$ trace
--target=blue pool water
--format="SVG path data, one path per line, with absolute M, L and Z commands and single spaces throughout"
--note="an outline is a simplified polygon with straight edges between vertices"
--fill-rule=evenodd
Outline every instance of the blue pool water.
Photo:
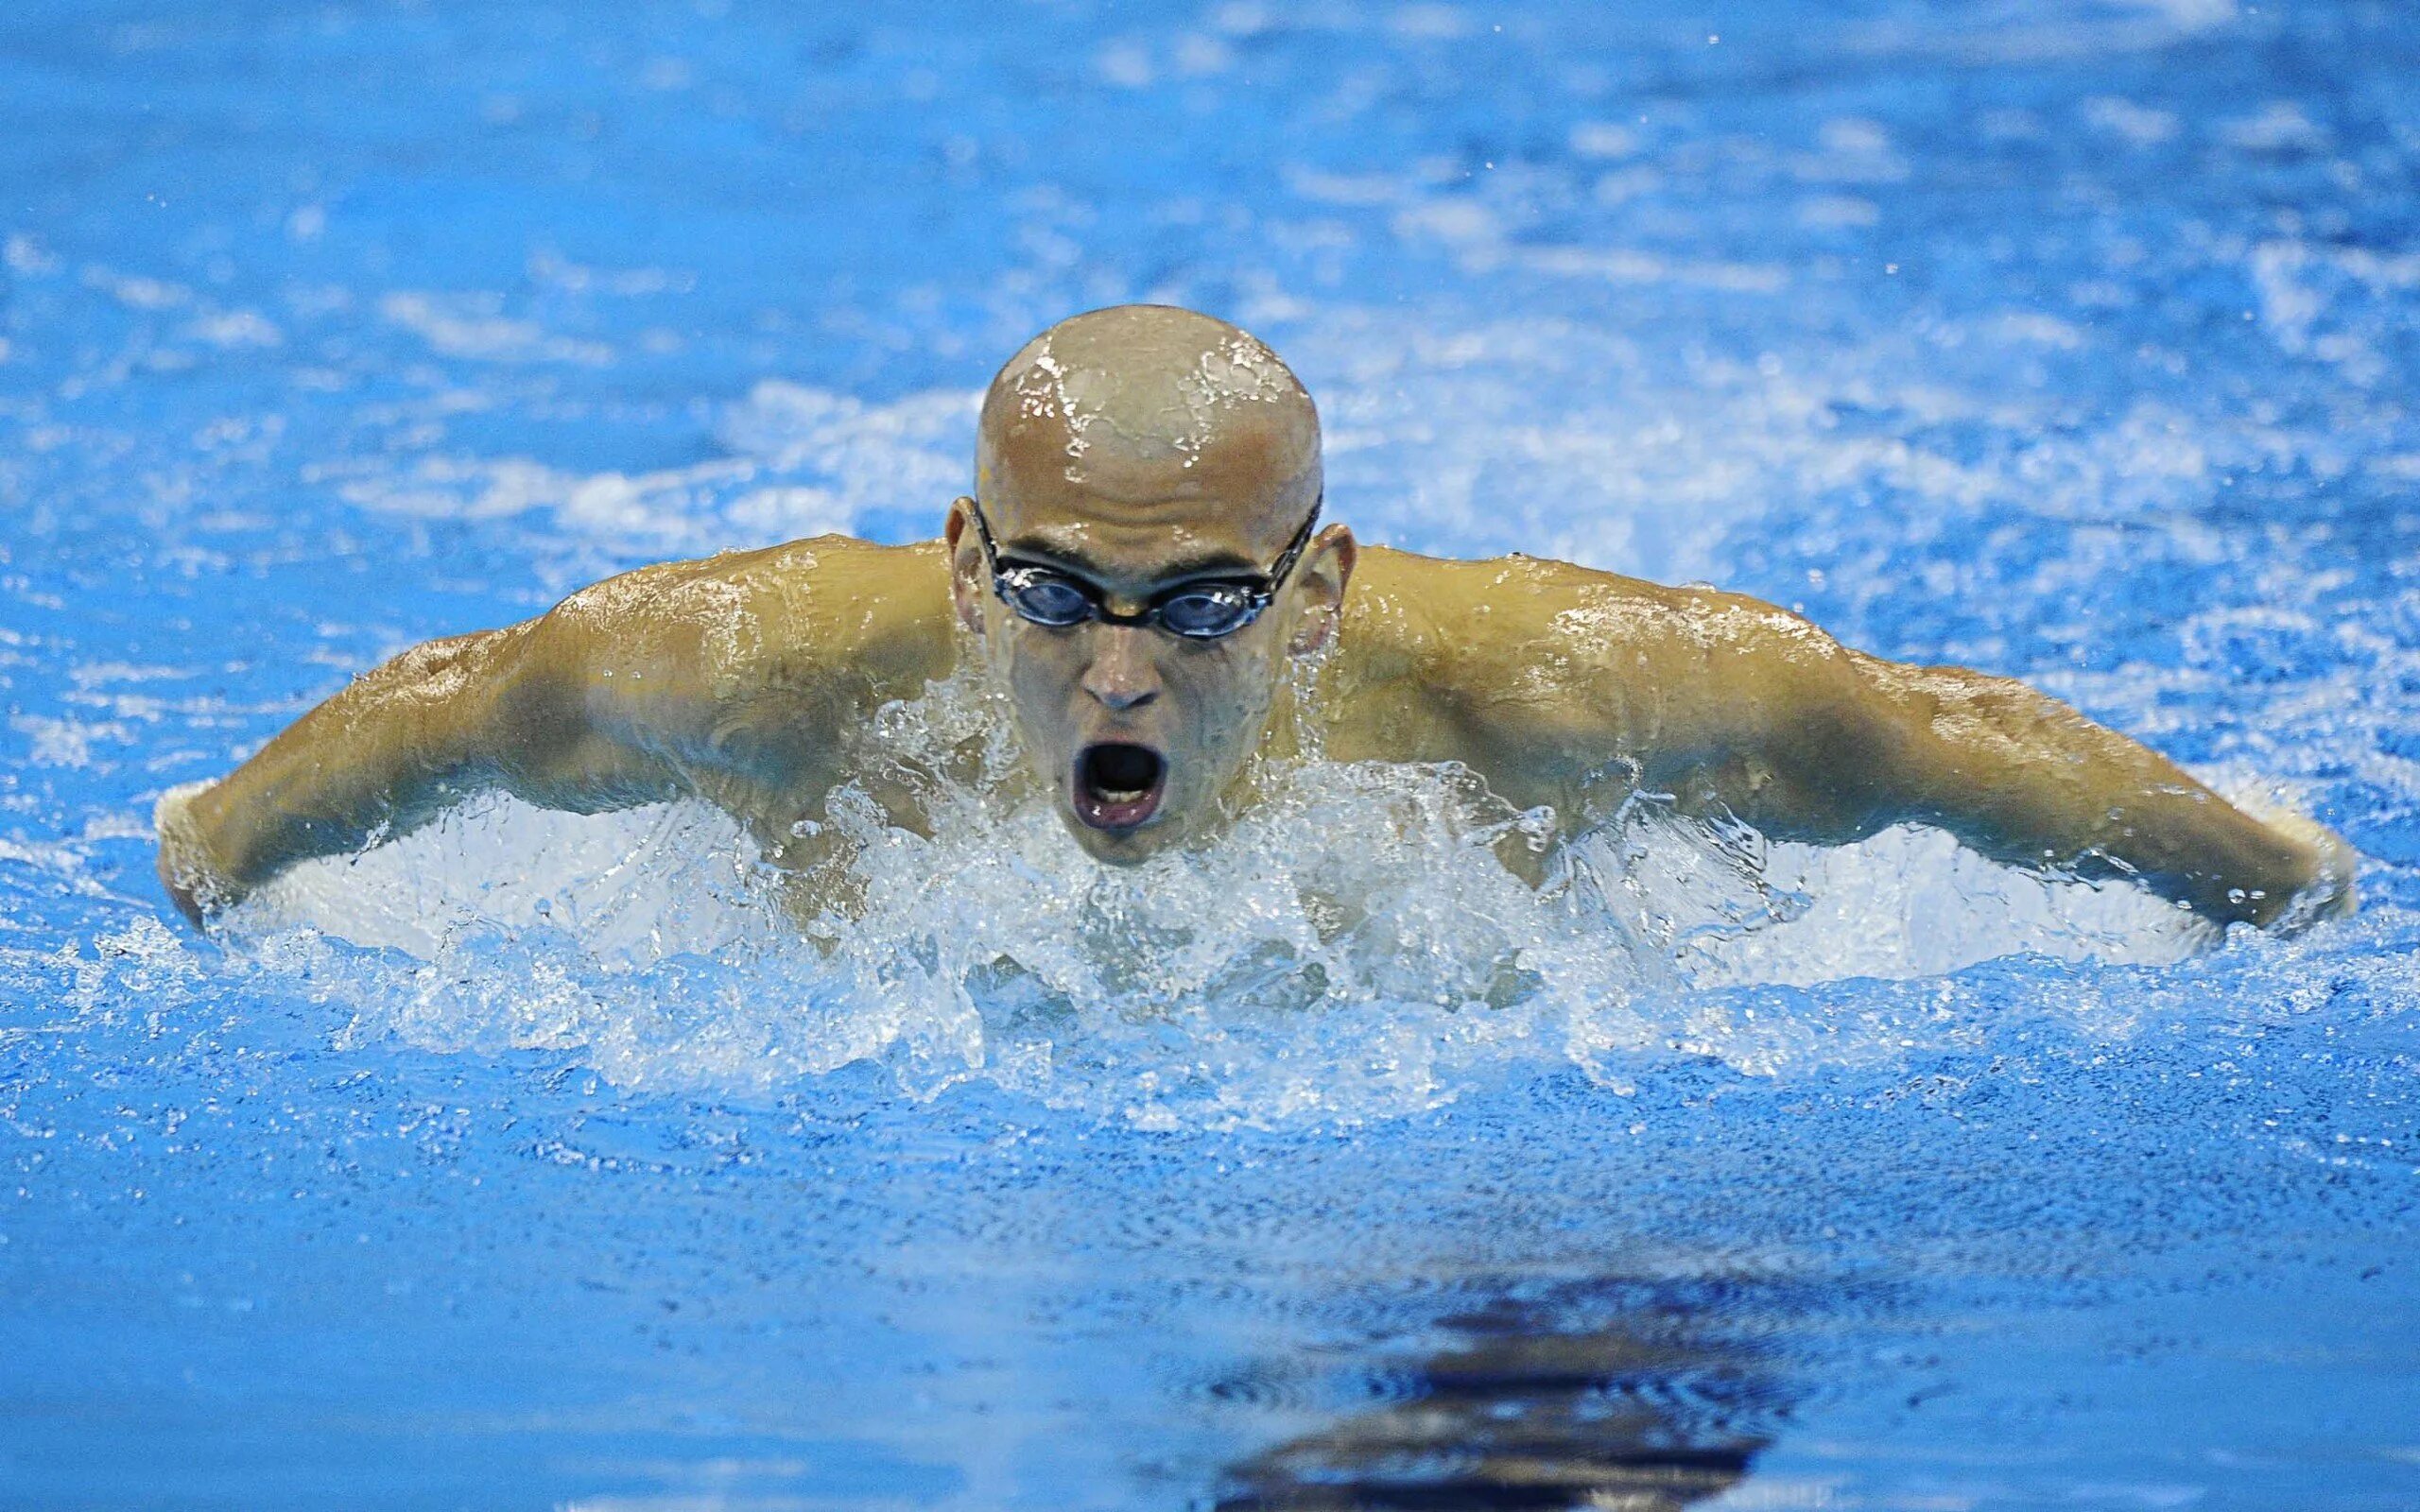
M 1452 1506 L 2404 1509 L 2420 1505 L 2420 19 L 2397 5 L 2194 0 L 1619 6 L 572 3 L 20 0 L 0 38 L 0 1503 L 13 1507 L 995 1508 Z M 422 638 L 514 620 L 621 566 L 838 527 L 889 541 L 928 535 L 966 474 L 974 394 L 1025 335 L 1076 308 L 1148 297 L 1236 318 L 1286 353 L 1324 407 L 1333 510 L 1370 539 L 1448 555 L 1534 551 L 1797 605 L 1859 647 L 2024 676 L 2244 796 L 2315 812 L 2363 851 L 2361 915 L 2295 938 L 2208 939 L 2142 899 L 2016 878 L 1907 833 L 1826 858 L 1639 823 L 1590 845 L 1600 893 L 1538 898 L 1491 869 L 1474 836 L 1500 816 L 1436 774 L 1307 770 L 1282 816 L 1135 889 L 1091 873 L 1028 816 L 980 812 L 878 863 L 864 929 L 827 955 L 781 937 L 726 826 L 679 810 L 582 821 L 489 805 L 356 864 L 306 868 L 212 943 L 167 913 L 150 878 L 149 808 L 168 785 L 216 775 L 352 672 Z M 1361 922 L 1316 938 L 1299 918 L 1305 891 L 1353 899 Z M 969 713 L 945 691 L 901 737 Z

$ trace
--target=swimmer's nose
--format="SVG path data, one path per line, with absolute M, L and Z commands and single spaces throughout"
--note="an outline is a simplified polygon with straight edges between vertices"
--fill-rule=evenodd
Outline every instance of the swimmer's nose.
M 1147 704 L 1158 696 L 1162 684 L 1145 638 L 1150 632 L 1139 627 L 1099 625 L 1093 627 L 1097 652 L 1081 681 L 1086 691 L 1105 707 L 1116 713 Z

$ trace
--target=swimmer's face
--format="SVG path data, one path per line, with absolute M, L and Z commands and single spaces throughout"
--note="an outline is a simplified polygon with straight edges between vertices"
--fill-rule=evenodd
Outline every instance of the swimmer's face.
M 1098 860 L 1130 865 L 1215 825 L 1263 733 L 1292 661 L 1318 653 L 1333 637 L 1355 551 L 1349 532 L 1333 525 L 1310 541 L 1265 612 L 1229 635 L 1193 640 L 1150 625 L 1036 624 L 1000 601 L 969 500 L 959 500 L 947 522 L 956 610 L 1009 688 L 1023 750 L 1080 844 Z M 1315 427 L 1305 455 L 1301 415 L 1268 403 L 1222 415 L 1183 450 L 1065 424 L 1059 416 L 1012 404 L 987 406 L 978 472 L 984 517 L 1002 560 L 1056 573 L 1118 614 L 1138 613 L 1189 585 L 1267 577 L 1320 498 Z

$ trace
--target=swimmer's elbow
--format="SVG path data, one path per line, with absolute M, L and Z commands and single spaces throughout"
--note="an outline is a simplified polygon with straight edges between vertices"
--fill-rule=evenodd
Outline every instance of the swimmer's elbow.
M 502 788 L 527 802 L 564 812 L 594 813 L 630 807 L 673 796 L 672 773 L 649 750 L 648 733 L 665 719 L 642 679 L 619 690 L 596 637 L 585 625 L 553 614 L 497 632 L 491 696 L 480 712 L 482 762 Z
M 1898 824 L 1938 827 L 1997 855 L 2000 833 L 2048 770 L 2074 765 L 2100 745 L 2119 739 L 2048 696 L 2012 679 L 1956 666 L 1914 666 L 1840 648 L 1830 656 L 1806 659 L 1775 715 L 1774 764 L 1792 779 L 1787 787 L 1802 813 L 1790 837 L 1833 844 L 1858 840 Z
M 1914 816 L 1923 804 L 1909 775 L 1910 764 L 1907 732 L 1889 709 L 1869 698 L 1847 696 L 1809 702 L 1791 713 L 1786 732 L 1773 743 L 1779 758 L 1772 763 L 1780 778 L 1773 784 L 1787 807 L 1763 826 L 1774 836 L 1823 844 L 1853 843 Z
M 1821 844 L 1850 843 L 1913 817 L 1925 805 L 1919 734 L 1893 679 L 1893 665 L 1842 648 L 1808 625 L 1786 656 L 1774 659 L 1779 672 L 1764 680 L 1751 735 L 1740 744 L 1749 752 L 1747 796 L 1758 827 L 1776 837 Z
M 1956 666 L 1920 666 L 1857 656 L 1859 738 L 1848 753 L 1875 792 L 1881 825 L 1917 821 L 1958 830 L 1973 809 L 1990 804 L 2020 768 L 2046 759 L 2055 761 L 2073 749 L 2078 735 L 2107 735 L 2066 706 L 2015 680 Z

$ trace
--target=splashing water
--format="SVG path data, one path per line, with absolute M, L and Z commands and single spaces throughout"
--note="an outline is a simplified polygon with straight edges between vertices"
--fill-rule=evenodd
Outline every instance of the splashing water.
M 676 0 L 80 6 L 26 0 L 0 28 L 0 1499 L 20 1505 L 1119 1508 L 1527 1497 L 1773 1507 L 2405 1509 L 2420 1503 L 2415 922 L 2420 924 L 2419 342 L 2420 26 L 2360 0 L 1668 6 L 914 4 L 856 10 Z M 2020 676 L 2240 795 L 2319 815 L 2363 851 L 2361 914 L 2294 936 L 2210 936 L 2141 894 L 2008 873 L 1916 830 L 1823 853 L 1678 821 L 1651 799 L 1563 852 L 1459 772 L 1305 764 L 1223 840 L 1129 874 L 1089 864 L 984 745 L 986 688 L 954 683 L 886 715 L 899 767 L 942 812 L 929 836 L 844 802 L 846 916 L 778 875 L 718 813 L 679 807 L 581 819 L 492 802 L 358 858 L 306 867 L 247 909 L 230 949 L 182 931 L 155 888 L 147 816 L 162 788 L 220 774 L 350 674 L 426 637 L 511 622 L 613 571 L 825 530 L 922 540 L 966 480 L 977 394 L 996 364 L 1052 319 L 1137 298 L 1228 315 L 1281 352 L 1322 406 L 1331 512 L 1368 540 L 1454 557 L 1522 551 L 1769 598 L 1873 654 Z
M 873 763 L 917 791 L 931 834 L 897 828 L 857 782 L 835 795 L 844 903 L 800 920 L 785 885 L 735 822 L 692 802 L 602 817 L 546 815 L 504 797 L 480 801 L 399 844 L 297 868 L 227 921 L 265 963 L 304 960 L 353 1015 L 352 1041 L 386 1035 L 435 1049 L 576 1048 L 617 1085 L 761 1096 L 856 1060 L 878 1060 L 919 1098 L 976 1076 L 1056 1105 L 1120 1115 L 1145 1125 L 1364 1119 L 1434 1106 L 1511 1073 L 1571 1062 L 1619 1087 L 1659 1055 L 1707 1056 L 1756 1075 L 1857 1063 L 1910 1047 L 1904 1022 L 1849 1031 L 1783 1016 L 1731 1023 L 1690 999 L 1693 988 L 1940 973 L 2014 951 L 2117 961 L 2180 960 L 2211 932 L 2155 899 L 2012 873 L 1931 834 L 1901 830 L 1842 850 L 1769 846 L 1743 826 L 1699 825 L 1635 799 L 1605 829 L 1559 848 L 1551 811 L 1517 812 L 1462 768 L 1302 760 L 1262 772 L 1261 799 L 1220 836 L 1120 869 L 1086 858 L 1021 774 L 1001 690 L 965 671 L 878 713 Z M 1512 850 L 1548 857 L 1539 886 L 1505 864 Z M 1962 1027 L 1946 1014 L 1920 1029 L 1929 1043 Z M 346 954 L 334 940 L 396 954 Z

